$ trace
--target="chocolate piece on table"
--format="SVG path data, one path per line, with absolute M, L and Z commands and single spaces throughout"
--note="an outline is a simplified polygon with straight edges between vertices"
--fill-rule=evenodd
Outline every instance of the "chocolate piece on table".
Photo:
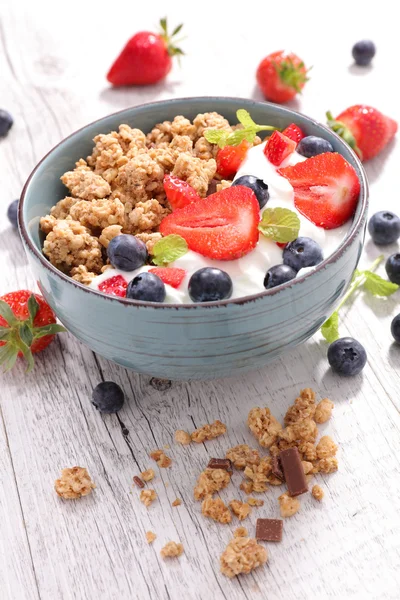
M 256 539 L 262 541 L 278 542 L 282 540 L 283 525 L 283 521 L 279 519 L 273 519 L 259 518 L 256 522 Z
M 276 477 L 282 481 L 285 481 L 285 477 L 282 470 L 281 462 L 278 456 L 273 456 L 272 459 L 272 474 Z
M 301 459 L 297 448 L 293 447 L 280 452 L 279 457 L 287 486 L 290 496 L 297 496 L 308 491 L 308 487 Z
M 133 482 L 140 488 L 144 488 L 145 486 L 144 482 L 137 476 L 134 476 L 133 478 Z
M 221 469 L 225 470 L 232 475 L 233 471 L 232 463 L 230 459 L 225 459 L 211 458 L 207 466 L 207 468 L 216 469 Z

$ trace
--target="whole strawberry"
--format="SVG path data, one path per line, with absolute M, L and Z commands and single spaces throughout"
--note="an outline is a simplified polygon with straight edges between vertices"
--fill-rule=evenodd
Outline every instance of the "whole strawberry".
M 0 362 L 6 370 L 12 369 L 18 356 L 23 356 L 28 364 L 28 372 L 33 366 L 33 354 L 44 350 L 52 341 L 57 333 L 66 331 L 64 327 L 57 324 L 54 312 L 41 296 L 26 290 L 22 290 L 6 294 L 0 298 Z
M 174 45 L 173 39 L 182 28 L 182 24 L 176 27 L 170 36 L 167 32 L 167 18 L 160 19 L 161 33 L 154 33 L 147 31 L 137 32 L 127 43 L 111 67 L 107 75 L 107 80 L 114 86 L 137 85 L 146 85 L 153 84 L 165 78 L 172 68 L 172 57 L 183 54 L 182 50 Z
M 304 63 L 296 54 L 283 51 L 277 51 L 264 58 L 259 65 L 256 74 L 257 81 L 266 99 L 276 103 L 284 103 L 289 101 L 298 93 L 300 93 L 308 79 L 307 76 L 307 70 Z
M 389 142 L 394 136 L 398 127 L 397 122 L 381 113 L 380 111 L 372 107 L 365 105 L 355 105 L 348 108 L 342 112 L 334 119 L 331 113 L 327 112 L 328 125 L 334 131 L 343 138 L 358 155 L 362 161 L 366 161 L 377 155 Z

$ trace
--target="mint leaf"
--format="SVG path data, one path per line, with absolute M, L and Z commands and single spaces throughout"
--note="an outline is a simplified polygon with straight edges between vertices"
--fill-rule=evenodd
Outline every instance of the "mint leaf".
M 239 122 L 243 125 L 243 129 L 236 130 L 230 133 L 226 131 L 210 129 L 204 132 L 204 136 L 210 143 L 217 144 L 222 148 L 227 145 L 235 146 L 245 140 L 252 144 L 258 132 L 263 131 L 274 131 L 276 128 L 272 126 L 264 126 L 255 123 L 246 109 L 239 109 L 236 114 Z
M 375 296 L 379 296 L 384 297 L 389 296 L 396 292 L 400 287 L 396 284 L 384 279 L 377 274 L 370 271 L 363 271 L 366 278 L 364 285 L 365 289 L 367 290 Z
M 216 144 L 221 148 L 227 145 L 227 140 L 230 134 L 230 133 L 224 130 L 219 130 L 209 129 L 204 132 L 204 136 L 209 143 Z
M 173 262 L 188 252 L 188 246 L 184 238 L 175 234 L 171 234 L 161 239 L 154 245 L 153 252 L 153 263 L 158 266 L 162 266 Z
M 251 117 L 249 113 L 249 112 L 244 109 L 239 109 L 236 113 L 237 118 L 240 124 L 241 123 L 242 124 L 244 128 L 257 128 L 256 124 Z
M 245 129 L 238 129 L 228 135 L 225 141 L 225 145 L 235 146 L 241 143 L 245 139 L 251 143 L 253 142 L 255 135 L 254 131 L 249 132 L 249 130 Z
M 268 208 L 263 211 L 262 215 L 262 219 L 258 227 L 259 231 L 266 237 L 271 239 L 276 242 L 285 243 L 292 241 L 298 237 L 300 226 L 300 220 L 296 213 L 288 209 L 278 207 L 276 208 Z
M 321 328 L 321 332 L 326 341 L 331 343 L 340 338 L 338 326 L 339 322 L 339 315 L 336 310 L 324 323 Z

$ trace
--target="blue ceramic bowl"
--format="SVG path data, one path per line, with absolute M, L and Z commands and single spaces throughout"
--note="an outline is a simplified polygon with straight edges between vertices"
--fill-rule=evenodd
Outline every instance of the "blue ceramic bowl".
M 97 353 L 123 366 L 158 377 L 182 380 L 216 378 L 241 373 L 264 366 L 282 353 L 312 336 L 331 313 L 350 282 L 362 250 L 366 221 L 368 189 L 365 173 L 356 155 L 336 134 L 308 117 L 279 106 L 245 99 L 218 97 L 201 97 L 162 101 L 127 109 L 94 122 L 68 137 L 43 158 L 30 176 L 23 191 L 19 208 L 19 219 L 21 235 L 30 264 L 44 296 L 68 330 Z M 181 114 L 191 119 L 199 113 L 217 111 L 235 124 L 238 108 L 247 108 L 256 122 L 270 124 L 282 128 L 295 121 L 307 135 L 323 136 L 354 166 L 362 185 L 358 207 L 348 236 L 333 255 L 316 267 L 314 271 L 274 289 L 242 298 L 218 302 L 184 305 L 160 304 L 120 299 L 92 290 L 64 275 L 49 263 L 42 253 L 39 232 L 39 220 L 66 192 L 59 177 L 73 166 L 76 160 L 91 153 L 93 138 L 100 133 L 108 133 L 123 122 L 148 132 L 157 123 Z

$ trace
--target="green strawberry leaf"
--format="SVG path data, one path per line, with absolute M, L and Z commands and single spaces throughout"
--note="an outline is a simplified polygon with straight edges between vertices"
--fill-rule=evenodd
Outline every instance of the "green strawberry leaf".
M 65 332 L 68 330 L 64 327 L 58 324 L 48 324 L 50 325 L 43 326 L 39 328 L 34 328 L 32 332 L 33 334 L 33 339 L 36 340 L 47 335 L 54 335 L 58 333 Z
M 39 304 L 36 299 L 34 295 L 32 294 L 29 298 L 27 305 L 28 306 L 29 318 L 29 322 L 31 326 L 33 326 L 33 322 L 39 309 Z
M 188 252 L 188 246 L 184 238 L 175 234 L 171 234 L 161 239 L 154 245 L 153 252 L 153 263 L 158 266 L 166 265 L 173 262 Z
M 262 219 L 258 227 L 259 231 L 266 237 L 276 242 L 283 243 L 291 242 L 298 237 L 300 226 L 300 221 L 298 216 L 291 210 L 284 208 L 276 207 L 278 208 L 268 208 L 263 211 L 262 215 Z
M 30 348 L 32 344 L 33 340 L 33 336 L 31 326 L 26 322 L 20 326 L 19 331 L 19 336 L 22 341 Z M 33 297 L 32 295 L 31 298 Z
M 336 310 L 324 323 L 321 328 L 321 332 L 326 341 L 332 343 L 340 338 L 338 325 L 339 323 L 339 314 Z
M 10 327 L 17 325 L 18 325 L 19 321 L 15 316 L 12 310 L 8 304 L 4 301 L 0 299 L 0 315 L 7 323 Z
M 375 273 L 368 271 L 363 271 L 366 279 L 363 287 L 375 296 L 385 297 L 391 295 L 396 292 L 400 287 L 396 284 L 391 282 L 384 279 Z

